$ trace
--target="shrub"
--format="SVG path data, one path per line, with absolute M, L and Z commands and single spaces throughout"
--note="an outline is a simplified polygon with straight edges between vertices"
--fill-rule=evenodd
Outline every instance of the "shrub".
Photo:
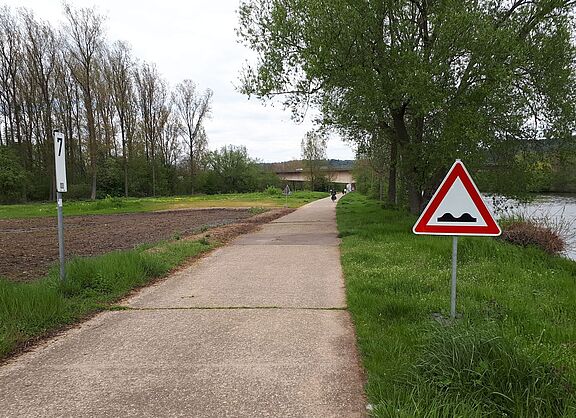
M 282 190 L 280 188 L 272 186 L 268 186 L 264 191 L 265 194 L 273 196 L 277 196 L 282 194 Z
M 0 147 L 0 202 L 7 203 L 19 202 L 23 199 L 24 195 L 26 179 L 26 171 L 20 163 L 18 157 L 15 152 L 7 147 Z
M 262 207 L 250 207 L 250 209 L 249 210 L 251 215 L 256 215 L 264 213 L 268 211 L 269 209 Z
M 113 197 L 108 195 L 103 199 L 98 200 L 92 203 L 92 207 L 96 210 L 111 209 L 116 209 L 124 207 L 126 204 L 124 199 L 117 197 Z
M 65 196 L 66 200 L 73 199 L 89 199 L 91 194 L 91 185 L 86 183 L 72 184 L 68 183 L 68 191 Z
M 566 241 L 559 233 L 549 226 L 537 224 L 534 220 L 517 219 L 504 223 L 501 238 L 506 241 L 526 247 L 529 246 L 535 246 L 550 254 L 561 254 L 566 248 Z

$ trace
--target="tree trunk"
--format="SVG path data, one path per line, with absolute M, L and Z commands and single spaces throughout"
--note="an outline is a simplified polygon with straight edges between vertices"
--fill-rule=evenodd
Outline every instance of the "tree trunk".
M 128 197 L 128 174 L 127 155 L 127 151 L 126 138 L 124 122 L 124 117 L 121 117 L 120 122 L 121 135 L 122 145 L 123 160 L 124 182 L 124 191 L 125 197 Z
M 396 138 L 391 138 L 390 145 L 390 161 L 388 181 L 388 203 L 391 205 L 395 205 L 397 202 L 397 158 L 398 146 Z
M 97 154 L 96 133 L 94 117 L 92 105 L 90 98 L 87 98 L 85 102 L 86 106 L 87 120 L 89 140 L 90 163 L 91 181 L 91 200 L 96 200 L 97 175 L 97 167 L 96 162 Z
M 190 163 L 190 186 L 191 194 L 194 194 L 194 152 L 193 139 L 192 137 L 193 133 L 192 133 L 190 128 L 188 128 L 189 138 L 190 142 L 189 147 L 190 153 L 189 151 Z
M 414 153 L 410 148 L 410 138 L 404 118 L 405 114 L 405 106 L 398 109 L 392 109 L 391 112 L 394 124 L 394 129 L 396 137 L 396 141 L 403 157 L 403 177 L 406 183 L 406 187 L 408 191 L 409 208 L 411 213 L 416 215 L 420 214 L 423 198 L 417 180 L 416 160 L 417 156 L 413 155 Z

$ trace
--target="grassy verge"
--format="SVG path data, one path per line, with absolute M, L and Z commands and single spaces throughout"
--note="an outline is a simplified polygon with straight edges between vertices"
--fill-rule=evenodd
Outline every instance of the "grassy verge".
M 443 318 L 449 317 L 451 254 L 451 237 L 414 236 L 410 230 L 416 218 L 403 212 L 382 209 L 378 203 L 355 193 L 340 200 L 337 215 L 342 244 L 342 262 L 347 285 L 348 302 L 356 327 L 359 346 L 368 378 L 367 392 L 375 417 L 469 417 L 492 416 L 535 417 L 576 416 L 576 263 L 546 254 L 534 248 L 523 249 L 492 238 L 460 238 L 458 257 L 458 311 L 461 317 L 453 324 Z
M 16 283 L 0 279 L 0 359 L 28 342 L 73 323 L 89 315 L 107 308 L 111 302 L 116 301 L 126 295 L 133 289 L 143 285 L 155 278 L 163 276 L 187 259 L 208 250 L 213 246 L 204 241 L 184 241 L 160 243 L 152 248 L 143 247 L 130 251 L 113 252 L 101 256 L 88 258 L 76 258 L 67 263 L 67 279 L 65 283 L 61 283 L 58 277 L 58 270 L 54 269 L 47 277 L 38 281 L 27 283 Z
M 227 207 L 281 207 L 287 203 L 289 207 L 296 208 L 317 199 L 328 196 L 327 193 L 320 192 L 298 191 L 291 194 L 287 199 L 281 194 L 256 193 L 210 195 L 179 196 L 150 198 L 107 198 L 94 201 L 67 201 L 64 194 L 64 215 L 83 215 L 129 213 L 192 208 Z M 0 205 L 0 219 L 38 217 L 56 216 L 56 206 L 54 202 L 44 202 L 15 205 Z

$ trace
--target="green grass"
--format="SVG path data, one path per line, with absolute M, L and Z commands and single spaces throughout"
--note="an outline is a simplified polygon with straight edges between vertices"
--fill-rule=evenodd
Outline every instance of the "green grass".
M 348 304 L 355 323 L 360 350 L 368 378 L 366 389 L 375 417 L 459 417 L 494 416 L 533 417 L 576 416 L 576 262 L 550 256 L 534 248 L 523 249 L 492 238 L 460 237 L 458 251 L 458 291 L 457 310 L 461 317 L 454 323 L 446 320 L 450 313 L 451 237 L 414 236 L 411 231 L 416 218 L 404 212 L 383 209 L 379 203 L 353 192 L 339 201 L 337 216 L 342 243 L 342 261 L 347 287 Z
M 320 198 L 327 197 L 327 193 L 320 192 L 296 191 L 286 199 L 282 194 L 256 193 L 209 195 L 180 196 L 149 198 L 122 198 L 110 197 L 94 201 L 68 201 L 64 193 L 64 216 L 77 215 L 110 214 L 144 212 L 175 209 L 215 207 L 255 207 L 260 208 L 283 207 L 287 201 L 289 207 L 295 208 Z M 45 202 L 41 203 L 34 203 L 14 205 L 0 205 L 0 219 L 56 216 L 56 204 L 52 202 Z
M 58 277 L 58 269 L 54 268 L 45 278 L 29 283 L 16 283 L 0 279 L 0 359 L 17 348 L 41 336 L 75 322 L 93 313 L 109 308 L 110 304 L 123 297 L 133 289 L 143 285 L 155 278 L 163 276 L 187 259 L 214 247 L 204 241 L 192 241 L 180 240 L 176 242 L 165 242 L 152 247 L 144 246 L 134 250 L 113 252 L 101 256 L 88 258 L 75 258 L 66 264 L 67 278 L 63 284 Z

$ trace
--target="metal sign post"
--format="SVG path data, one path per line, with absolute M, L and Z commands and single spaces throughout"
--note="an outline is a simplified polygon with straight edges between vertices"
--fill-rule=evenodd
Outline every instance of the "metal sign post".
M 60 278 L 63 282 L 65 279 L 65 263 L 64 240 L 63 206 L 62 193 L 67 191 L 65 156 L 65 146 L 64 135 L 60 132 L 54 130 L 54 144 L 55 166 L 56 180 L 57 202 L 58 224 L 59 257 L 60 263 Z
M 58 224 L 58 232 L 59 250 L 60 272 L 60 279 L 64 281 L 65 279 L 65 263 L 64 240 L 64 235 L 63 214 L 62 193 L 57 191 L 57 202 Z
M 452 251 L 452 267 L 451 290 L 451 308 L 450 313 L 451 319 L 455 319 L 456 315 L 456 297 L 457 263 L 457 254 L 458 236 L 453 236 Z

